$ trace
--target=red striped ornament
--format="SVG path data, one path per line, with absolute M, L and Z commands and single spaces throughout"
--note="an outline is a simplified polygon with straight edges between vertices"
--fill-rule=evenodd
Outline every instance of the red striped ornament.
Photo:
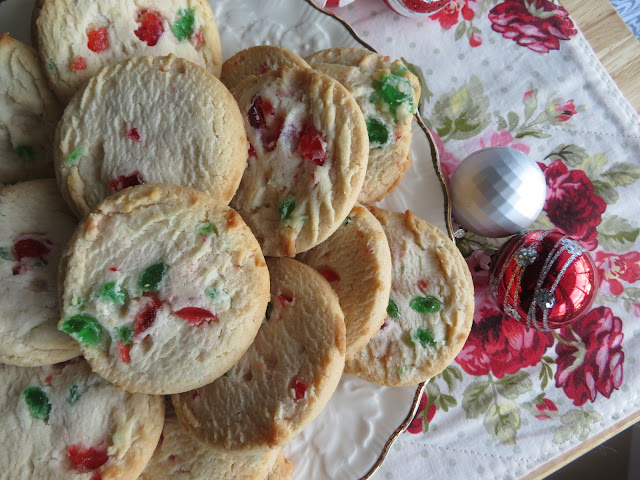
M 563 327 L 577 320 L 589 311 L 597 291 L 596 267 L 590 254 L 575 241 L 559 232 L 536 230 L 517 235 L 504 244 L 497 253 L 492 268 L 490 278 L 491 291 L 498 305 L 507 317 L 514 319 L 526 325 L 544 331 Z

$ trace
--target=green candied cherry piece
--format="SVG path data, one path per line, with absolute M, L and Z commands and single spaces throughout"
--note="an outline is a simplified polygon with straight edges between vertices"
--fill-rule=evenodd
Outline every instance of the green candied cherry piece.
M 33 147 L 28 145 L 17 145 L 15 148 L 16 153 L 17 153 L 21 160 L 26 162 L 30 162 L 30 163 L 35 161 L 35 151 Z
M 102 285 L 98 291 L 97 294 L 101 299 L 106 301 L 110 300 L 118 305 L 124 305 L 128 297 L 128 293 L 126 289 L 121 287 L 116 284 L 113 280 L 112 282 L 107 282 Z
M 142 273 L 137 284 L 143 291 L 152 292 L 158 291 L 159 285 L 163 279 L 168 267 L 164 261 L 160 260 L 155 263 L 147 267 Z
M 47 421 L 51 410 L 51 406 L 48 395 L 41 387 L 33 386 L 29 386 L 23 390 L 22 395 L 29 409 L 31 416 L 37 419 Z
M 81 145 L 74 149 L 68 157 L 67 160 L 69 164 L 73 164 L 77 162 L 82 155 L 86 152 L 86 150 L 85 146 Z
M 125 325 L 117 328 L 116 330 L 119 340 L 124 344 L 131 344 L 134 332 L 134 330 L 130 325 Z
M 295 208 L 296 204 L 295 200 L 293 196 L 289 196 L 282 200 L 278 205 L 278 209 L 280 217 L 282 221 L 288 221 L 292 213 Z
M 433 334 L 430 329 L 418 328 L 412 333 L 411 337 L 413 340 L 417 340 L 425 349 L 428 346 L 435 346 L 436 342 Z
M 90 315 L 85 313 L 81 313 L 72 316 L 68 318 L 63 322 L 61 330 L 68 333 L 78 341 L 94 347 L 99 344 L 103 333 L 103 328 L 95 318 Z
M 398 107 L 405 103 L 409 104 L 410 108 L 410 112 L 413 112 L 413 99 L 414 91 L 408 79 L 402 76 L 391 74 L 383 76 L 380 80 L 379 89 L 380 95 L 384 102 L 388 104 L 392 113 L 395 114 Z
M 215 225 L 209 222 L 205 222 L 207 223 L 200 224 L 197 229 L 197 233 L 201 235 L 208 236 L 214 234 L 219 234 Z
M 410 364 L 408 365 L 402 365 L 397 368 L 397 370 L 399 377 L 404 377 L 408 375 L 413 369 L 415 365 Z
M 195 9 L 180 9 L 178 12 L 178 19 L 171 25 L 171 29 L 175 36 L 180 42 L 188 39 L 194 34 L 195 13 Z
M 424 297 L 417 297 L 410 301 L 410 307 L 415 311 L 422 314 L 427 313 L 435 313 L 443 309 L 443 304 L 436 298 L 432 296 L 428 295 Z
M 10 260 L 10 252 L 9 248 L 5 247 L 0 247 L 0 259 L 9 260 Z
M 369 118 L 366 122 L 367 129 L 369 138 L 370 148 L 379 148 L 383 146 L 388 142 L 389 138 L 389 130 L 385 124 L 381 121 L 375 118 Z
M 387 308 L 387 312 L 390 317 L 396 319 L 400 316 L 398 308 L 396 303 L 391 299 L 390 298 L 388 304 Z
M 73 384 L 69 389 L 68 395 L 67 398 L 67 402 L 71 405 L 73 405 L 78 401 L 82 394 L 78 385 L 77 384 Z

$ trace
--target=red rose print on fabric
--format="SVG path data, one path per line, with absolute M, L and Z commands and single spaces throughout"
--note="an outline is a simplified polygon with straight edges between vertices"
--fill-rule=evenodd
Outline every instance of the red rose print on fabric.
M 460 16 L 465 20 L 469 21 L 473 19 L 475 15 L 475 10 L 477 6 L 476 0 L 450 0 L 446 6 L 429 17 L 430 19 L 438 21 L 443 29 L 448 30 L 459 22 Z
M 547 185 L 547 195 L 544 210 L 555 227 L 579 242 L 586 249 L 593 250 L 598 246 L 597 233 L 596 227 L 601 223 L 603 214 L 606 208 L 606 202 L 595 193 L 592 183 L 582 170 L 570 170 L 561 160 L 557 160 L 549 166 L 538 163 L 545 176 Z
M 624 353 L 622 349 L 622 321 L 607 307 L 599 307 L 592 310 L 579 321 L 560 330 L 556 351 L 557 356 L 556 387 L 561 388 L 572 401 L 575 406 L 580 406 L 589 401 L 594 402 L 598 392 L 609 399 L 614 389 L 619 389 L 623 381 L 623 371 Z
M 424 422 L 426 417 L 427 424 L 431 422 L 435 415 L 436 411 L 436 405 L 430 405 L 427 410 L 428 401 L 427 393 L 423 393 L 419 403 L 418 409 L 413 419 L 405 431 L 412 434 L 419 434 L 423 432 Z M 425 413 L 425 408 L 427 411 Z
M 539 363 L 546 350 L 554 344 L 553 334 L 546 332 L 542 332 L 506 318 L 494 301 L 489 288 L 489 273 L 482 256 L 474 253 L 467 260 L 474 282 L 476 297 L 476 306 L 473 325 L 467 342 L 456 358 L 456 362 L 470 375 L 481 376 L 491 373 L 499 379 L 508 374 L 514 374 L 523 368 L 533 366 Z
M 507 0 L 490 10 L 488 17 L 492 24 L 492 29 L 501 34 L 504 38 L 516 41 L 518 45 L 524 46 L 537 53 L 547 53 L 551 50 L 558 50 L 560 46 L 560 40 L 567 40 L 576 35 L 577 30 L 564 7 L 555 4 L 550 0 Z
M 601 293 L 607 295 L 621 295 L 624 291 L 624 287 L 620 280 L 630 283 L 634 283 L 640 280 L 640 252 L 635 251 L 620 255 L 602 251 L 598 251 L 595 255 L 595 262 L 598 269 L 598 288 Z
M 551 400 L 547 398 L 544 398 L 539 401 L 541 402 L 536 403 L 536 409 L 539 413 L 535 417 L 539 420 L 547 420 L 552 417 L 546 412 L 557 412 L 558 408 L 555 403 Z
M 573 115 L 577 114 L 577 110 L 572 100 L 569 100 L 563 103 L 557 103 L 553 104 L 554 112 L 557 114 L 553 117 L 560 123 L 570 120 Z

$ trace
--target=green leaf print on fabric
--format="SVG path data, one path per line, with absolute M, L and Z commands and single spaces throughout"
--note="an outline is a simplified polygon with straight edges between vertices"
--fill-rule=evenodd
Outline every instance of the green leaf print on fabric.
M 484 414 L 489 408 L 495 398 L 495 394 L 489 381 L 475 381 L 468 385 L 463 394 L 462 406 L 465 411 L 467 420 L 477 418 Z
M 486 430 L 493 439 L 499 443 L 504 444 L 515 445 L 518 431 L 521 426 L 520 408 L 512 402 L 501 402 L 490 407 L 485 416 L 483 423 Z
M 640 228 L 634 228 L 628 220 L 616 215 L 611 215 L 604 218 L 604 219 L 597 228 L 598 232 L 598 239 L 603 248 L 612 251 L 617 251 L 628 244 L 633 243 L 637 240 L 640 233 Z
M 425 77 L 420 67 L 414 64 L 409 62 L 402 56 L 401 59 L 411 73 L 417 77 L 420 86 L 421 92 L 420 97 L 418 101 L 418 109 L 423 112 L 424 102 L 428 101 L 432 98 L 433 94 L 429 89 L 426 82 Z
M 580 441 L 586 440 L 590 432 L 593 425 L 603 419 L 602 415 L 595 411 L 585 411 L 578 409 L 574 409 L 561 416 L 560 419 L 562 425 L 553 429 L 554 435 L 553 442 L 556 444 L 562 444 L 568 442 L 574 438 L 574 437 Z
M 458 89 L 445 94 L 435 103 L 431 116 L 433 125 L 444 144 L 451 139 L 466 140 L 478 135 L 489 125 L 490 117 L 488 113 L 489 105 L 489 98 L 485 93 L 481 82 L 478 77 L 473 75 L 468 82 Z
M 496 388 L 498 393 L 508 399 L 513 400 L 525 393 L 530 392 L 533 388 L 533 384 L 529 376 L 529 374 L 524 371 L 520 371 L 512 375 L 506 375 L 501 379 L 495 382 Z

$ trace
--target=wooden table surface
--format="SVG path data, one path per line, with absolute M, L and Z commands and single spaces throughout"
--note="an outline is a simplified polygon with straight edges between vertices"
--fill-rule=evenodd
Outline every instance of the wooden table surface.
M 626 97 L 634 107 L 636 111 L 640 113 L 640 43 L 617 13 L 609 0 L 560 0 L 561 4 L 565 7 L 585 35 L 604 66 L 616 82 Z
M 640 43 L 617 13 L 609 0 L 559 0 L 577 23 L 594 50 L 598 57 L 636 111 L 640 113 Z M 625 429 L 640 421 L 640 410 L 584 442 L 552 461 L 540 467 L 524 478 L 527 480 L 542 479 L 574 460 Z

